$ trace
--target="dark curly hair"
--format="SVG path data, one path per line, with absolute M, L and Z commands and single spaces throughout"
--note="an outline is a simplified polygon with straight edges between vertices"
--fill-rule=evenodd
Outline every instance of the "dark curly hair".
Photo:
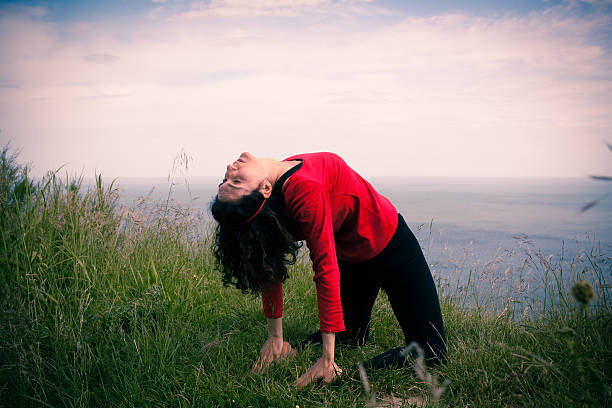
M 210 206 L 211 212 L 217 223 L 213 244 L 213 251 L 216 261 L 216 268 L 221 272 L 224 285 L 233 285 L 244 293 L 260 293 L 267 287 L 285 281 L 288 277 L 287 266 L 296 262 L 298 251 L 302 244 L 294 238 L 292 220 L 285 207 L 282 196 L 273 194 L 266 201 L 260 191 L 256 190 L 236 202 L 221 201 L 216 195 Z M 245 223 L 260 207 L 259 213 L 251 220 Z

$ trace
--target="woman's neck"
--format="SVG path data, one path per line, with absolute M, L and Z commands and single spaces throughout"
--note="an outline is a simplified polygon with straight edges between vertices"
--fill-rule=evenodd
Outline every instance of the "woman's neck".
M 269 158 L 260 159 L 262 164 L 266 170 L 267 174 L 267 178 L 270 183 L 274 186 L 283 174 L 301 161 L 279 161 L 275 159 Z

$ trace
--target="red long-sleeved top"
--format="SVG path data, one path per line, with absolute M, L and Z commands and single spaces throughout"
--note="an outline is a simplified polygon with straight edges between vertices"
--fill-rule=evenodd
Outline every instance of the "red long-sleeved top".
M 389 242 L 397 227 L 398 216 L 395 208 L 388 199 L 376 192 L 371 185 L 346 164 L 342 158 L 332 153 L 312 153 L 293 156 L 283 161 L 303 160 L 302 167 L 288 178 L 282 189 L 285 205 L 297 224 L 300 236 L 296 238 L 306 241 L 313 267 L 317 293 L 320 330 L 327 333 L 344 331 L 344 324 L 340 296 L 340 274 L 337 259 L 353 262 L 365 261 L 372 258 L 382 251 Z M 283 302 L 281 283 L 263 292 L 262 299 L 265 316 L 269 318 L 282 318 Z

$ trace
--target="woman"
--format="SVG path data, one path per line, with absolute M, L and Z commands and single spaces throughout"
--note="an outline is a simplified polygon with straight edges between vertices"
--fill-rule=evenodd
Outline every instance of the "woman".
M 291 346 L 283 340 L 282 323 L 282 282 L 288 277 L 286 265 L 295 261 L 300 241 L 305 240 L 310 252 L 317 292 L 320 331 L 308 337 L 303 343 L 322 342 L 323 356 L 295 383 L 300 388 L 318 378 L 330 383 L 341 371 L 334 361 L 335 343 L 362 344 L 368 339 L 371 311 L 380 287 L 385 290 L 405 337 L 406 344 L 416 341 L 424 350 L 427 361 L 431 363 L 443 361 L 446 350 L 443 324 L 436 288 L 418 242 L 392 204 L 353 170 L 337 155 L 330 153 L 301 154 L 279 161 L 269 158 L 257 158 L 246 151 L 233 163 L 229 165 L 210 210 L 219 224 L 216 229 L 214 251 L 225 284 L 231 283 L 244 292 L 261 293 L 269 336 L 252 370 L 262 372 L 275 360 L 279 360 L 295 353 Z M 369 360 L 365 366 L 377 368 L 403 365 L 404 359 L 399 346 Z

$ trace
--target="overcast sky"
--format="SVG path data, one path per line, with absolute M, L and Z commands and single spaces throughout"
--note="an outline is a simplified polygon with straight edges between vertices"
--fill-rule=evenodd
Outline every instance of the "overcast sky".
M 21 150 L 20 160 L 31 163 L 35 176 L 60 166 L 89 177 L 96 171 L 110 177 L 166 176 L 181 148 L 193 156 L 192 176 L 222 176 L 225 165 L 243 151 L 281 159 L 299 152 L 334 151 L 365 176 L 456 176 L 583 177 L 589 174 L 612 174 L 612 155 L 603 142 L 612 142 L 612 1 L 441 1 L 420 3 L 396 0 L 248 0 L 173 1 L 116 0 L 98 1 L 0 1 L 0 142 Z

